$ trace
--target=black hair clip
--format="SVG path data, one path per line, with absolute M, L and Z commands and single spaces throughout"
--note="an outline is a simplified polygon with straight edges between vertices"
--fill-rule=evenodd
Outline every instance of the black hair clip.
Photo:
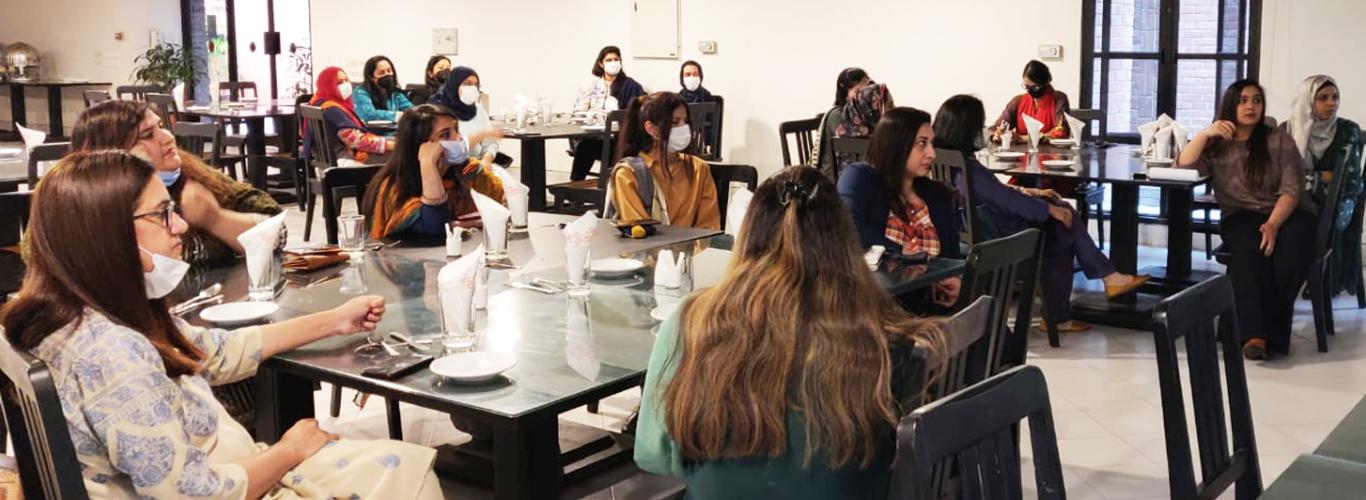
M 812 187 L 796 181 L 785 181 L 780 194 L 780 204 L 785 207 L 794 199 L 798 200 L 798 205 L 813 199 L 818 187 Z

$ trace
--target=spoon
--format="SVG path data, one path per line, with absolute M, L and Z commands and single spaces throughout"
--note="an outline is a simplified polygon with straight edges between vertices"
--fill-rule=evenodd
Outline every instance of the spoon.
M 191 305 L 217 295 L 221 292 L 222 287 L 221 283 L 215 283 L 203 289 L 198 295 L 191 299 L 174 306 L 172 310 L 179 311 L 190 308 Z

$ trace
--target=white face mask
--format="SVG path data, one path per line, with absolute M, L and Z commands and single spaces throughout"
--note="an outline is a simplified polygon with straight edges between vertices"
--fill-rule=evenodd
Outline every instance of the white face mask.
M 352 95 L 353 88 L 351 82 L 344 82 L 338 85 L 338 89 L 342 99 L 350 99 Z
M 463 85 L 459 87 L 459 98 L 461 102 L 467 105 L 474 105 L 478 100 L 480 96 L 480 91 L 478 87 L 473 85 Z
M 701 81 L 700 77 L 693 76 L 683 77 L 683 84 L 684 88 L 690 91 L 695 91 L 700 87 Z
M 619 61 L 612 61 L 608 62 L 605 62 L 603 66 L 606 73 L 610 75 L 615 75 L 619 74 L 622 68 L 622 63 Z
M 191 267 L 188 263 L 174 258 L 151 252 L 139 246 L 139 250 L 145 252 L 150 256 L 153 266 L 152 271 L 144 272 L 145 290 L 149 299 L 158 299 L 164 297 L 176 288 Z
M 668 151 L 672 153 L 685 150 L 689 145 L 691 141 L 691 130 L 689 124 L 685 123 L 680 125 L 673 127 L 670 132 L 668 140 Z

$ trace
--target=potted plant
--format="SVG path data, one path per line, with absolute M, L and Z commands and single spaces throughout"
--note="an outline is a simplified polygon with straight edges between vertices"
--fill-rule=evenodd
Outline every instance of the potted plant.
M 171 43 L 159 43 L 149 48 L 142 54 L 135 58 L 133 76 L 139 83 L 158 86 L 168 92 L 179 83 L 188 81 L 197 76 L 192 64 L 192 58 L 180 45 Z

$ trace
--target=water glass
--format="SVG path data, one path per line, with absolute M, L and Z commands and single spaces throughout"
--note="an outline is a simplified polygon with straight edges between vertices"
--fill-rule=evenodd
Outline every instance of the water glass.
M 469 351 L 476 345 L 477 335 L 475 331 L 475 317 L 472 310 L 465 315 L 466 320 L 464 325 L 452 324 L 453 315 L 446 313 L 446 300 L 438 300 L 442 309 L 440 315 L 442 323 L 442 341 L 446 354 L 451 354 Z
M 569 285 L 567 291 L 569 296 L 574 297 L 586 297 L 590 295 L 590 286 L 588 280 L 590 253 L 587 248 L 583 248 L 581 253 L 571 250 L 566 250 L 566 271 Z
M 349 264 L 342 272 L 339 292 L 343 294 L 362 294 L 368 291 L 366 284 L 364 266 L 356 264 Z
M 487 263 L 504 263 L 509 261 L 508 242 L 511 223 L 510 219 L 505 221 L 502 228 L 493 227 L 484 227 L 485 241 L 485 250 L 484 261 Z
M 283 278 L 283 250 L 277 247 L 271 254 L 269 260 L 259 273 L 253 275 L 249 273 L 249 281 L 248 298 L 252 301 L 270 301 L 274 299 L 277 286 Z
M 357 214 L 349 214 L 338 217 L 339 233 L 339 243 L 340 249 L 348 254 L 352 262 L 359 262 L 363 255 L 367 230 L 364 216 Z

